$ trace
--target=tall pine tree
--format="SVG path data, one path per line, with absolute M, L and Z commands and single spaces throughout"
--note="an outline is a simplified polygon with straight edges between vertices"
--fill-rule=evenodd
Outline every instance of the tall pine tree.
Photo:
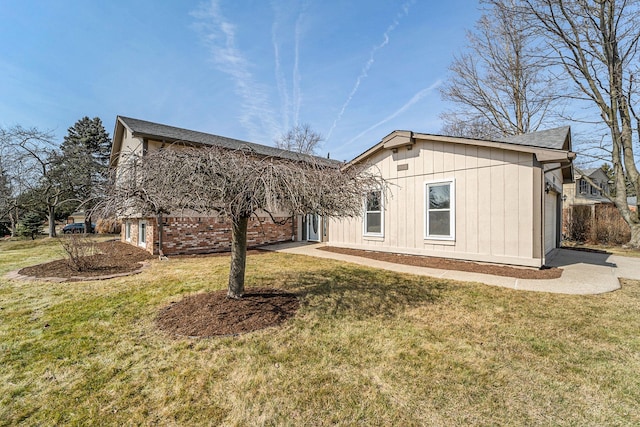
M 61 148 L 63 154 L 60 166 L 69 178 L 72 190 L 79 203 L 79 207 L 89 213 L 102 193 L 102 185 L 105 180 L 108 166 L 111 143 L 111 139 L 98 116 L 92 119 L 85 116 L 68 129 L 68 133 L 64 138 Z M 87 214 L 85 218 L 85 230 L 91 230 L 91 216 Z

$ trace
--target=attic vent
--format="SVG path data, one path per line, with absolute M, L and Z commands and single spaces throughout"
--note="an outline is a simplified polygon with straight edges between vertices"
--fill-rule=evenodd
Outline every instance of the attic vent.
M 408 164 L 398 164 L 397 167 L 397 171 L 404 171 L 408 170 Z

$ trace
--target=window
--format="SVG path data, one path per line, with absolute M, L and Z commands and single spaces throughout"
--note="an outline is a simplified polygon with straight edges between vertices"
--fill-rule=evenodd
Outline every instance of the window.
M 365 203 L 364 228 L 364 236 L 374 236 L 383 237 L 383 226 L 384 222 L 383 213 L 382 190 L 375 190 L 367 193 Z
M 427 182 L 425 185 L 425 239 L 450 240 L 454 240 L 455 236 L 455 188 L 453 179 L 448 181 Z
M 130 221 L 126 221 L 125 224 L 125 240 L 129 242 L 131 241 L 131 223 Z
M 139 230 L 138 237 L 139 237 L 138 241 L 138 245 L 141 246 L 145 247 L 146 245 L 146 231 L 147 225 L 146 221 L 140 221 L 139 226 Z
M 579 182 L 579 193 L 582 194 L 589 194 L 590 192 L 589 185 L 587 181 L 583 179 L 580 179 Z
M 600 191 L 595 187 L 591 186 L 591 194 L 594 195 L 600 195 Z M 600 186 L 600 183 L 598 181 L 594 181 L 594 183 L 596 186 Z

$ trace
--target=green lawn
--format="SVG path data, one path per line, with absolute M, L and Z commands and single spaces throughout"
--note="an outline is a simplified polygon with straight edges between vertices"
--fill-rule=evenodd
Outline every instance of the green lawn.
M 2 278 L 7 271 L 61 256 L 57 243 L 46 240 L 34 242 L 0 242 L 0 425 L 318 425 L 627 425 L 640 425 L 640 281 L 626 281 L 619 292 L 594 296 L 571 296 L 523 292 L 477 284 L 456 282 L 386 272 L 333 261 L 273 253 L 248 257 L 247 286 L 276 286 L 301 294 L 302 305 L 299 315 L 284 325 L 233 338 L 172 340 L 155 329 L 153 319 L 161 307 L 186 295 L 225 288 L 229 257 L 203 257 L 156 261 L 143 274 L 113 280 L 66 283 L 12 282 Z

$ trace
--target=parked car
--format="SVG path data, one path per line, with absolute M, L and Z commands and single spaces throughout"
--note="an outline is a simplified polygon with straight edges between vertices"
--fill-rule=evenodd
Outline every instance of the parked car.
M 71 224 L 67 224 L 62 230 L 64 234 L 79 233 L 84 233 L 85 231 L 85 227 L 84 223 L 73 223 Z M 91 228 L 88 233 L 94 233 L 95 231 L 95 224 L 91 224 Z

